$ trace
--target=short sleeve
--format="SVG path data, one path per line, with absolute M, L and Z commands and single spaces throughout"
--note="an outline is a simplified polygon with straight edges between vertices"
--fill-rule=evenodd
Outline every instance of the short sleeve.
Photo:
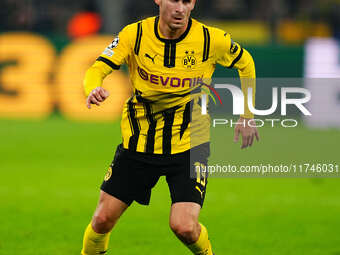
M 130 38 L 133 29 L 132 25 L 128 25 L 130 26 L 126 26 L 112 42 L 103 52 L 97 60 L 97 61 L 101 61 L 105 63 L 111 67 L 113 69 L 119 69 L 122 64 L 126 63 L 128 58 L 132 51 L 131 42 Z
M 230 68 L 234 68 L 238 69 L 239 75 L 241 79 L 241 85 L 243 93 L 246 97 L 244 104 L 245 113 L 241 116 L 245 118 L 252 118 L 254 117 L 253 113 L 249 110 L 248 103 L 248 94 L 249 88 L 252 88 L 252 93 L 253 105 L 255 105 L 256 78 L 255 65 L 252 57 L 248 51 L 244 49 L 237 43 L 232 40 L 230 34 L 226 33 L 219 29 L 215 29 L 214 37 L 215 55 L 215 62 L 225 67 Z

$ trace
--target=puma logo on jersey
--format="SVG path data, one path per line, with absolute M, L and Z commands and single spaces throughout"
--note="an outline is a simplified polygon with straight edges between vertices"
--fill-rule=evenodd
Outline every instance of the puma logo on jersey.
M 150 59 L 151 61 L 152 59 L 152 61 L 155 65 L 155 59 L 158 54 L 157 54 L 153 57 L 150 56 L 150 55 L 146 53 L 145 56 L 146 57 Z

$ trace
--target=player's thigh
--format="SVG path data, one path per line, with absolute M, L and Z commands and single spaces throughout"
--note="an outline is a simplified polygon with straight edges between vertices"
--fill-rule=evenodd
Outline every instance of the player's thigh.
M 93 226 L 96 231 L 96 228 L 101 230 L 109 228 L 112 228 L 117 221 L 124 212 L 128 207 L 128 205 L 115 197 L 110 195 L 103 191 L 100 191 L 100 195 L 99 202 L 94 214 L 93 219 Z
M 195 203 L 202 207 L 204 203 L 208 181 L 207 180 L 208 176 L 203 172 L 197 170 L 196 167 L 197 162 L 187 162 L 183 164 L 179 164 L 177 168 L 173 167 L 169 167 L 166 178 L 168 184 L 171 197 L 172 203 L 173 204 L 184 202 L 190 202 Z
M 206 192 L 206 188 L 208 183 L 208 175 L 203 166 L 207 166 L 208 159 L 209 153 L 209 144 L 203 144 L 199 146 L 194 148 L 189 152 L 184 152 L 183 157 L 178 156 L 174 156 L 172 163 L 167 167 L 166 172 L 166 178 L 171 196 L 172 202 L 173 204 L 181 202 L 192 202 L 198 204 L 202 207 L 204 202 Z
M 131 152 L 119 145 L 117 148 L 113 161 L 110 166 L 101 186 L 101 190 L 125 203 L 125 204 L 130 205 L 135 201 L 144 205 L 148 205 L 150 200 L 152 188 L 155 186 L 160 176 L 160 172 L 158 167 L 152 162 L 156 159 L 149 155 L 144 155 L 144 153 Z

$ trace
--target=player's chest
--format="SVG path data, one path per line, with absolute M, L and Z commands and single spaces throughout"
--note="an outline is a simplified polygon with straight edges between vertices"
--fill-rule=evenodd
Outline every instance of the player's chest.
M 212 63 L 210 54 L 209 54 L 202 43 L 194 41 L 189 41 L 178 43 L 169 42 L 167 43 L 154 40 L 145 41 L 145 42 L 141 44 L 138 55 L 135 55 L 135 60 L 139 68 L 142 68 L 152 73 L 173 74 L 185 73 L 186 74 L 191 74 L 196 77 L 199 74 L 204 74 L 208 69 L 212 68 Z

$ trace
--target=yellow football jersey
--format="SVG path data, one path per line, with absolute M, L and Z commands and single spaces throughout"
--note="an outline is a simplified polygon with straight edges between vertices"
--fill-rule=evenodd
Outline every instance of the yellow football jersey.
M 182 152 L 200 144 L 208 142 L 210 138 L 209 133 L 210 122 L 209 115 L 201 115 L 201 108 L 199 101 L 202 82 L 211 79 L 215 69 L 216 63 L 228 68 L 238 68 L 240 77 L 255 78 L 255 69 L 253 60 L 249 53 L 237 43 L 233 42 L 229 34 L 219 29 L 207 26 L 191 18 L 186 31 L 177 39 L 165 39 L 159 29 L 159 17 L 151 17 L 136 23 L 126 26 L 100 56 L 93 67 L 97 72 L 101 65 L 106 65 L 103 69 L 100 79 L 104 78 L 111 70 L 119 69 L 122 64 L 127 63 L 129 71 L 129 75 L 134 93 L 132 97 L 125 103 L 122 115 L 121 127 L 124 148 L 134 151 L 158 154 L 173 154 Z M 87 95 L 96 86 L 93 77 L 98 80 L 98 74 L 93 75 L 89 69 L 85 79 L 85 90 Z M 248 109 L 244 117 L 252 117 Z

